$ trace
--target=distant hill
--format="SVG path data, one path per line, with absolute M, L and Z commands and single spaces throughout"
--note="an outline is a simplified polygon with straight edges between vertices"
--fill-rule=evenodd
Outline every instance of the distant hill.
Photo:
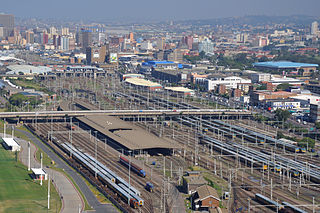
M 301 15 L 295 15 L 293 16 L 251 16 L 235 17 L 223 18 L 207 19 L 197 20 L 179 21 L 178 23 L 184 24 L 201 25 L 235 25 L 233 26 L 242 25 L 251 25 L 255 26 L 260 25 L 265 25 L 282 24 L 298 26 L 310 25 L 313 21 L 320 21 L 320 17 L 316 17 Z

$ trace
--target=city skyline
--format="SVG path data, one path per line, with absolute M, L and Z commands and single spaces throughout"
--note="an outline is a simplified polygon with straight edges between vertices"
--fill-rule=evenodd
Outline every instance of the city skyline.
M 278 1 L 274 0 L 266 1 L 243 0 L 240 5 L 236 0 L 223 1 L 219 0 L 210 1 L 206 0 L 199 1 L 195 4 L 192 0 L 182 0 L 171 1 L 165 0 L 151 4 L 150 1 L 142 0 L 139 3 L 126 0 L 119 2 L 93 0 L 93 1 L 80 3 L 73 0 L 67 1 L 56 0 L 52 5 L 43 4 L 38 0 L 33 0 L 26 3 L 22 3 L 15 0 L 2 3 L 1 12 L 14 15 L 18 17 L 27 18 L 33 17 L 38 18 L 78 19 L 85 20 L 114 20 L 125 21 L 129 20 L 140 21 L 156 21 L 179 20 L 203 19 L 233 17 L 251 15 L 283 16 L 294 15 L 301 15 L 318 16 L 318 12 L 317 8 L 320 8 L 320 2 L 316 0 L 308 0 L 307 3 L 301 4 L 301 1 L 295 0 L 288 0 Z

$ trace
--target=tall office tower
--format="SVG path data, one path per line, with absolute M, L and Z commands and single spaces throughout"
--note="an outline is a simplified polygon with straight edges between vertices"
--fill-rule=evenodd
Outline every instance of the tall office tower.
M 49 32 L 49 33 L 51 37 L 56 34 L 57 34 L 57 31 L 55 27 L 50 27 Z
M 134 42 L 134 36 L 133 32 L 130 32 L 129 36 L 130 42 Z
M 166 43 L 165 37 L 160 37 L 162 38 L 157 39 L 156 43 L 157 47 L 159 50 L 163 50 L 165 47 L 165 41 Z
M 187 45 L 188 49 L 192 49 L 193 41 L 193 36 L 189 35 L 190 36 L 185 36 L 183 39 L 183 43 Z
M 34 33 L 31 31 L 26 31 L 26 42 L 30 44 L 33 44 L 34 42 Z
M 81 42 L 82 51 L 86 51 L 86 48 L 90 46 L 92 42 L 92 31 L 90 30 L 84 30 L 84 28 L 81 32 L 81 40 L 82 44 Z
M 69 38 L 65 36 L 62 36 L 61 39 L 61 49 L 65 51 L 68 51 L 69 49 Z
M 13 15 L 5 14 L 0 14 L 0 27 L 3 27 L 3 36 L 4 38 L 12 36 L 14 36 L 14 17 Z
M 311 33 L 312 35 L 316 35 L 318 32 L 318 22 L 316 21 L 314 21 L 311 26 Z
M 61 30 L 61 34 L 64 35 L 69 35 L 69 28 L 65 27 L 64 26 Z

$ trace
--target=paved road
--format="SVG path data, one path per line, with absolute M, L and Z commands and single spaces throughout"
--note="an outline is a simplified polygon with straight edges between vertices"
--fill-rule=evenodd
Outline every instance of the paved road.
M 52 169 L 44 168 L 44 170 L 48 173 L 56 188 L 59 194 L 62 198 L 62 204 L 61 213 L 76 213 L 84 209 L 84 203 L 81 196 L 76 188 L 70 180 L 62 173 Z M 24 140 L 20 139 L 16 139 L 21 146 L 22 150 L 19 157 L 22 163 L 28 166 L 28 142 Z M 31 168 L 40 168 L 40 163 L 36 160 L 36 156 L 37 148 L 34 144 L 31 143 L 30 149 L 31 159 L 30 164 Z
M 79 187 L 82 192 L 86 198 L 89 204 L 95 211 L 89 211 L 91 212 L 102 213 L 109 212 L 113 213 L 118 213 L 117 209 L 112 205 L 110 204 L 101 204 L 86 184 L 82 178 L 81 175 L 69 167 L 66 162 L 65 162 L 59 157 L 50 149 L 37 138 L 33 135 L 28 132 L 21 130 L 17 129 L 15 130 L 24 134 L 32 141 L 40 147 L 51 159 L 55 161 L 56 165 L 56 167 L 64 169 L 65 172 L 68 173 Z

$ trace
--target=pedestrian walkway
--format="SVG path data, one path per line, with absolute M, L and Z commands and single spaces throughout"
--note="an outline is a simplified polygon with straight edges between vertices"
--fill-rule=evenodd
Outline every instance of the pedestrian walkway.
M 81 196 L 71 180 L 62 173 L 58 171 L 48 168 L 43 168 L 49 175 L 51 180 L 52 180 L 55 187 L 59 194 L 62 199 L 62 207 L 60 213 L 78 213 L 83 211 L 84 207 L 84 202 Z M 22 163 L 28 166 L 28 142 L 22 139 L 14 138 L 21 146 L 21 151 L 19 157 Z M 30 164 L 31 168 L 40 168 L 40 163 L 36 159 L 36 154 L 37 148 L 34 144 L 30 143 L 30 148 L 31 160 Z

